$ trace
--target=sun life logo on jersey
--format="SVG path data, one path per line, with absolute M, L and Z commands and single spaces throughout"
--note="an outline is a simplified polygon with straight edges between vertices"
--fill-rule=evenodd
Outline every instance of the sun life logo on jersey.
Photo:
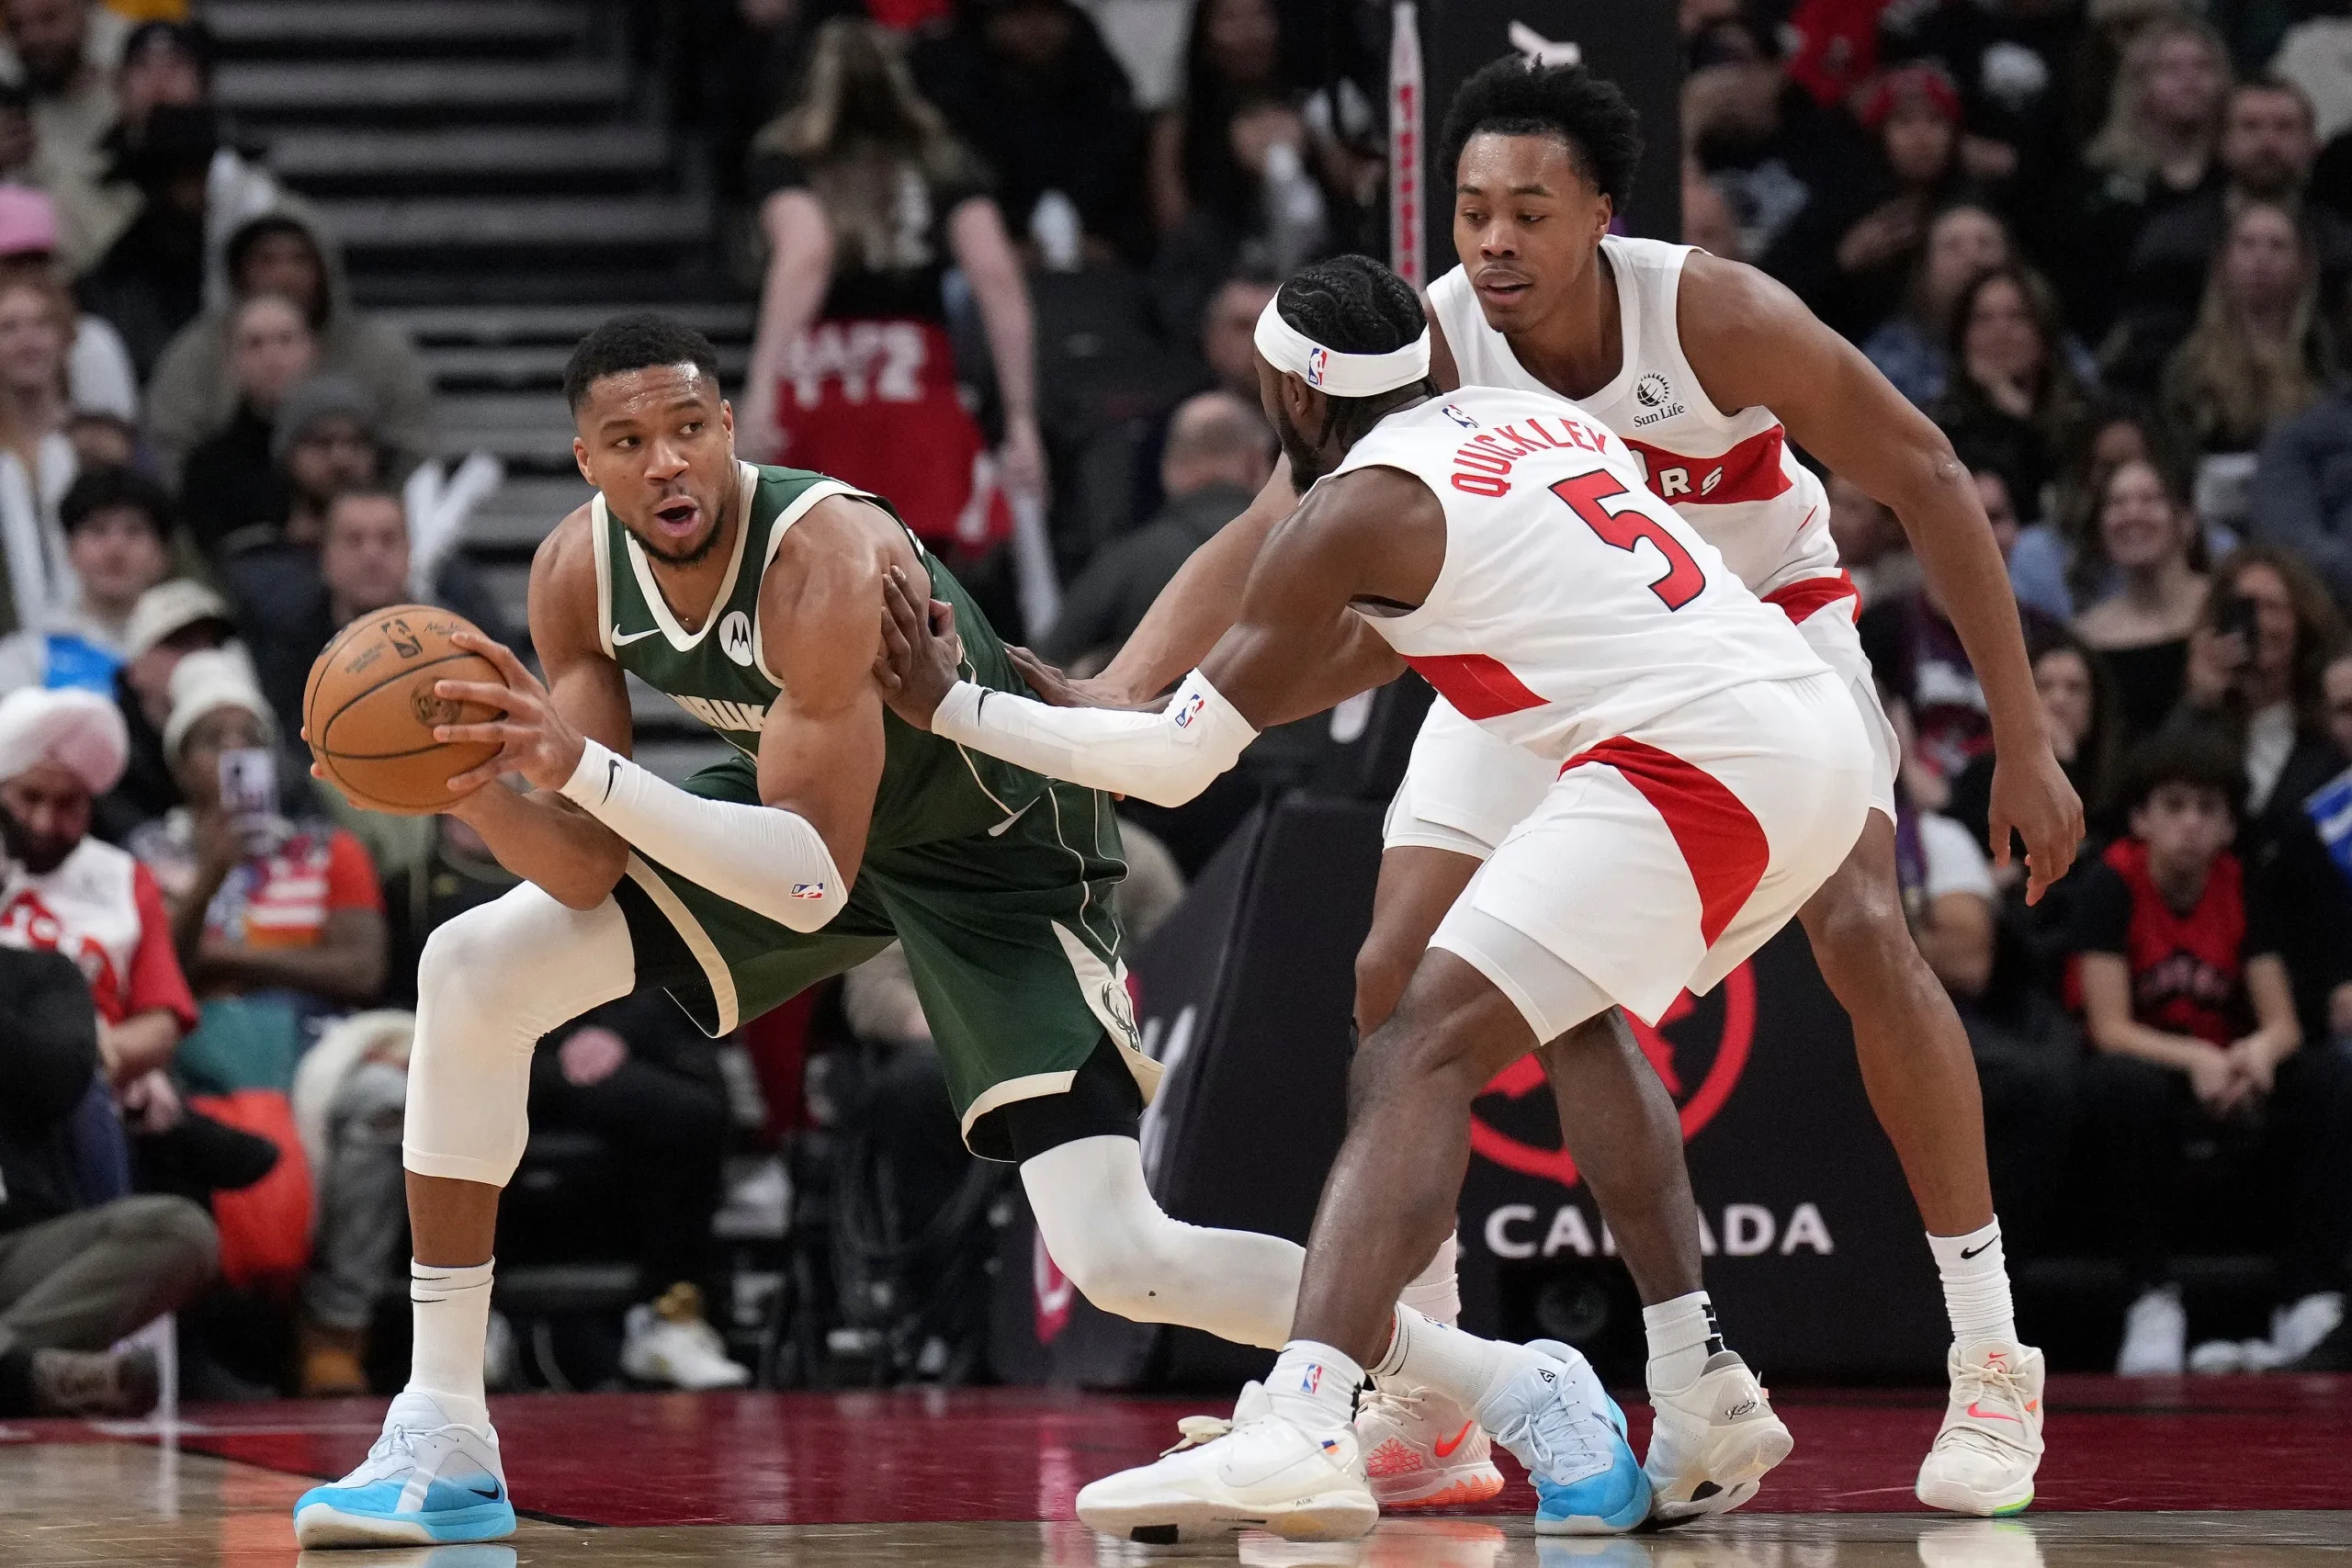
M 1687 412 L 1685 406 L 1674 400 L 1670 383 L 1663 374 L 1653 371 L 1643 375 L 1634 385 L 1634 399 L 1646 412 L 1636 414 L 1633 422 L 1638 428 L 1683 414 Z
M 752 664 L 752 638 L 750 616 L 741 609 L 729 612 L 721 621 L 718 629 L 721 649 L 727 658 L 739 666 L 748 668 Z

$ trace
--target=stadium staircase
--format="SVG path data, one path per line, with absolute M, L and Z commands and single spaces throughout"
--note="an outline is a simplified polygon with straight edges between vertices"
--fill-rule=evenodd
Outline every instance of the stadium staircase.
M 614 310 L 652 303 L 678 311 L 714 337 L 731 383 L 746 360 L 752 313 L 720 265 L 718 220 L 700 150 L 670 128 L 660 73 L 649 64 L 661 41 L 632 37 L 629 8 L 600 0 L 209 0 L 203 12 L 220 45 L 216 94 L 224 114 L 285 182 L 316 204 L 343 243 L 358 304 L 407 326 L 436 373 L 445 451 L 489 451 L 506 464 L 507 481 L 471 518 L 467 541 L 520 626 L 529 554 L 549 527 L 587 495 L 570 456 L 571 426 L 560 394 L 561 366 L 577 337 Z M 639 690 L 639 718 L 658 738 L 653 765 L 689 766 L 710 754 L 701 731 L 665 700 Z

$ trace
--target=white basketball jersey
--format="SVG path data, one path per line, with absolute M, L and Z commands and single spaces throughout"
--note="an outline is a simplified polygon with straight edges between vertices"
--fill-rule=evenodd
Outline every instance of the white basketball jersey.
M 1448 536 L 1442 569 L 1422 605 L 1405 615 L 1363 613 L 1372 626 L 1464 716 L 1498 737 L 1558 762 L 1688 702 L 1749 682 L 1799 678 L 1826 670 L 1782 613 L 1758 601 L 1698 532 L 1648 492 L 1625 445 L 1577 406 L 1550 392 L 1466 386 L 1455 394 L 1388 416 L 1353 448 L 1336 473 L 1383 465 L 1414 475 L 1440 499 Z
M 1676 306 L 1682 266 L 1692 247 L 1607 235 L 1600 248 L 1618 287 L 1623 342 L 1622 366 L 1611 383 L 1577 403 L 1621 437 L 1640 465 L 1648 486 L 1702 536 L 1751 590 L 1761 595 L 1801 579 L 1828 575 L 1838 570 L 1825 491 L 1818 479 L 1787 450 L 1783 427 L 1770 410 L 1757 405 L 1726 416 L 1711 403 L 1681 352 Z M 1558 396 L 1521 366 L 1504 335 L 1488 325 L 1468 277 L 1459 265 L 1430 284 L 1427 294 L 1464 385 L 1518 388 Z

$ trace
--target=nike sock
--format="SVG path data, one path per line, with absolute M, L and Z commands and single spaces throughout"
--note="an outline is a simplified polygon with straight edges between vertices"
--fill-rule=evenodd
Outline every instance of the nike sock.
M 1364 1379 L 1364 1371 L 1353 1359 L 1326 1344 L 1293 1338 L 1283 1348 L 1263 1386 L 1273 1410 L 1310 1434 L 1351 1426 L 1357 1390 Z
M 1482 1339 L 1430 1319 L 1408 1306 L 1397 1306 L 1390 1346 L 1371 1371 L 1384 1385 L 1391 1380 L 1437 1390 L 1476 1416 L 1486 1401 L 1539 1358 L 1537 1353 L 1520 1346 Z
M 464 1269 L 431 1266 L 411 1260 L 411 1293 L 413 1331 L 412 1374 L 407 1389 L 434 1395 L 452 1420 L 484 1430 L 489 1427 L 483 1370 L 494 1260 Z
M 1457 1326 L 1461 1310 L 1457 1268 L 1457 1236 L 1450 1234 L 1429 1263 L 1402 1291 L 1398 1301 L 1433 1321 L 1447 1326 Z
M 1962 1236 L 1939 1236 L 1929 1233 L 1928 1240 L 1937 1263 L 1955 1344 L 1963 1348 L 1986 1339 L 2016 1340 L 2017 1336 L 2010 1284 L 2007 1272 L 1998 1218 L 1989 1224 Z
M 1690 1387 L 1701 1375 L 1710 1357 L 1726 1348 L 1717 1328 L 1708 1292 L 1700 1290 L 1644 1308 L 1643 1314 L 1648 1350 L 1646 1382 L 1653 1391 L 1679 1391 Z

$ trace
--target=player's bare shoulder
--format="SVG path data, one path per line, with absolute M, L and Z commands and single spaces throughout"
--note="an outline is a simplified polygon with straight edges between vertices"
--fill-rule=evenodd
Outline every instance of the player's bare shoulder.
M 834 494 L 819 501 L 787 530 L 767 567 L 761 589 L 761 633 L 763 648 L 778 677 L 790 683 L 797 671 L 806 676 L 820 670 L 864 671 L 878 641 L 884 582 L 889 570 L 896 565 L 916 582 L 927 581 L 924 564 L 905 528 L 884 508 L 855 496 Z
M 1693 250 L 1684 260 L 1676 302 L 1676 325 L 1682 351 L 1712 402 L 1727 414 L 1754 404 L 1772 404 L 1792 377 L 1801 379 L 1815 371 L 1812 361 L 1820 338 L 1834 335 L 1786 286 L 1753 265 Z
M 527 613 L 533 646 L 543 661 L 602 653 L 597 619 L 600 610 L 593 502 L 582 502 L 551 529 L 534 552 L 528 589 Z

